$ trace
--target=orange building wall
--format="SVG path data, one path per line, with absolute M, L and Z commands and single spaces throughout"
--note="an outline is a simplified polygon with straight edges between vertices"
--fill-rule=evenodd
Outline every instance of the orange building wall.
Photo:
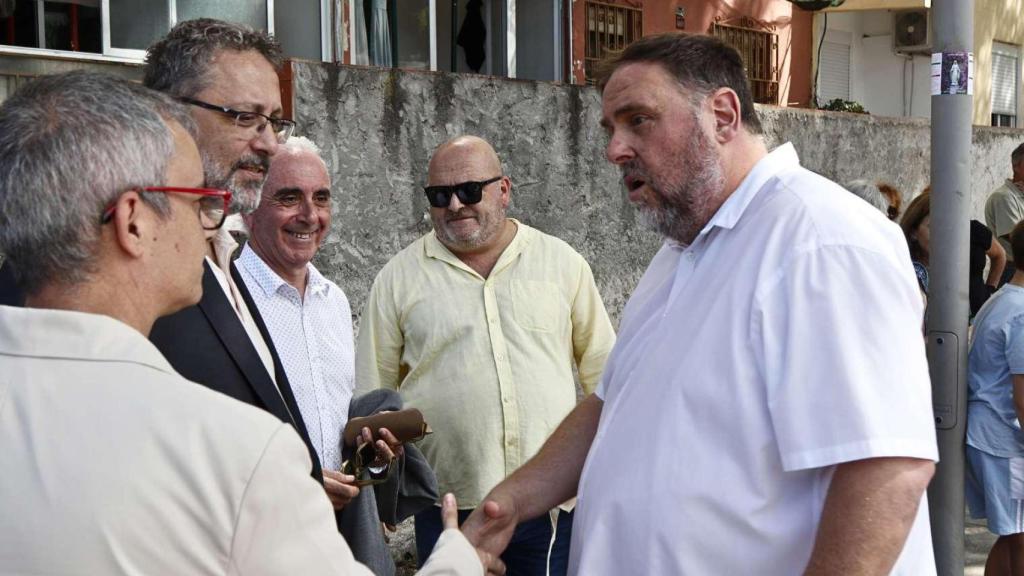
M 810 86 L 812 14 L 802 10 L 785 0 L 600 0 L 606 3 L 643 8 L 643 34 L 648 35 L 678 30 L 675 13 L 678 7 L 685 8 L 685 25 L 681 30 L 692 33 L 707 33 L 717 16 L 726 20 L 746 16 L 774 26 L 779 36 L 780 100 L 781 105 L 807 106 L 810 99 Z M 584 81 L 583 64 L 585 52 L 586 29 L 585 0 L 573 0 L 572 82 L 580 84 Z

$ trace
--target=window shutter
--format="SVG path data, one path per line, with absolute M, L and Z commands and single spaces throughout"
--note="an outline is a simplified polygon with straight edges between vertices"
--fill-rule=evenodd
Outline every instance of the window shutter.
M 821 48 L 819 79 L 820 85 L 818 100 L 819 105 L 823 105 L 834 99 L 839 98 L 846 100 L 850 100 L 850 45 L 825 41 Z
M 1018 47 L 1003 44 L 993 43 L 992 72 L 992 113 L 1016 116 L 1018 105 L 1018 72 L 1020 64 Z

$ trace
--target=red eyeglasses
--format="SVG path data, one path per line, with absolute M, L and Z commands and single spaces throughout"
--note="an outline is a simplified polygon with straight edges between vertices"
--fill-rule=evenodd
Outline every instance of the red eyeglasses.
M 232 195 L 230 191 L 208 188 L 170 187 L 145 187 L 140 191 L 158 193 L 178 193 L 198 195 L 205 197 L 200 200 L 200 220 L 203 230 L 216 230 L 222 226 L 226 217 Z M 101 217 L 101 224 L 106 224 L 111 220 L 115 212 L 116 199 L 104 211 Z

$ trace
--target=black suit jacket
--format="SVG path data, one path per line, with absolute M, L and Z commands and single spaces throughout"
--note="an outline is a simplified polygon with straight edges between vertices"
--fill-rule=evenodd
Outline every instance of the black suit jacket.
M 284 421 L 292 423 L 307 446 L 313 463 L 312 476 L 322 483 L 321 463 L 310 442 L 306 428 L 286 375 L 266 326 L 246 287 L 232 263 L 231 268 L 235 282 L 272 355 L 275 369 L 276 388 L 239 318 L 207 262 L 204 266 L 202 298 L 198 304 L 157 320 L 151 332 L 150 339 L 179 373 L 185 378 L 267 411 Z

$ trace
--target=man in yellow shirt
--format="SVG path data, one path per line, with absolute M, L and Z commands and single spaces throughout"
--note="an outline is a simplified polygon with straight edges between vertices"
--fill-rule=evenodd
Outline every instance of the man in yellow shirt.
M 390 260 L 375 279 L 360 326 L 356 357 L 356 380 L 359 391 L 382 387 L 399 390 L 407 406 L 420 408 L 435 432 L 419 444 L 437 475 L 441 492 L 454 492 L 461 507 L 460 520 L 479 504 L 488 491 L 531 457 L 577 402 L 573 365 L 585 394 L 590 394 L 597 385 L 615 335 L 586 260 L 565 243 L 506 216 L 512 186 L 493 148 L 481 138 L 462 136 L 440 145 L 430 161 L 426 189 L 433 229 Z M 512 574 L 542 574 L 565 574 L 572 523 L 571 503 L 565 503 L 548 517 L 522 523 L 502 557 Z M 416 515 L 417 551 L 422 562 L 442 529 L 439 511 L 436 507 Z

